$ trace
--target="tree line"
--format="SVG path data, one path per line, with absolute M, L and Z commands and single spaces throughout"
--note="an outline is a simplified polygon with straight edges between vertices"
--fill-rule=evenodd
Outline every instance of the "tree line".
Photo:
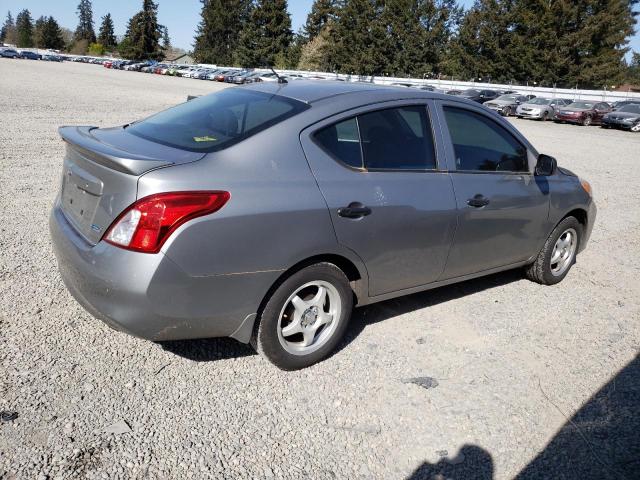
M 62 28 L 52 16 L 42 16 L 34 22 L 28 9 L 21 10 L 14 20 L 10 11 L 0 31 L 0 42 L 14 44 L 20 48 L 37 48 L 63 50 L 76 54 L 85 54 L 102 55 L 107 52 L 116 53 L 125 58 L 134 59 L 148 59 L 159 60 L 172 50 L 168 29 L 157 21 L 157 4 L 151 0 L 143 0 L 142 9 L 129 20 L 126 33 L 119 43 L 116 37 L 114 23 L 110 12 L 102 17 L 97 36 L 95 32 L 91 0 L 80 0 L 77 8 L 78 24 L 75 32 Z
M 293 34 L 286 0 L 202 0 L 202 18 L 196 33 L 193 53 L 197 61 L 204 63 L 247 66 L 271 66 L 364 75 L 382 75 L 427 78 L 442 77 L 500 82 L 533 83 L 548 86 L 576 86 L 601 88 L 623 82 L 633 67 L 625 63 L 629 37 L 634 33 L 637 0 L 477 0 L 467 12 L 454 0 L 315 0 L 302 31 Z
M 625 61 L 629 37 L 633 35 L 639 0 L 478 0 L 466 11 L 454 0 L 315 0 L 304 25 L 297 33 L 293 33 L 286 0 L 201 0 L 201 19 L 195 33 L 193 54 L 197 62 L 248 67 L 272 66 L 278 68 L 314 70 L 363 75 L 433 78 L 438 77 L 499 82 L 532 83 L 545 86 L 599 88 L 637 80 L 640 60 L 636 53 L 628 65 Z M 59 27 L 54 17 L 40 17 L 35 23 L 26 9 L 18 14 L 14 23 L 10 12 L 0 33 L 0 40 L 23 47 L 64 48 L 73 53 L 116 51 L 124 58 L 161 60 L 171 48 L 168 30 L 157 21 L 157 4 L 152 0 L 143 0 L 142 9 L 129 20 L 124 38 L 117 42 L 110 13 L 104 16 L 97 37 L 94 30 L 91 0 L 80 0 L 77 11 L 79 22 L 74 34 Z

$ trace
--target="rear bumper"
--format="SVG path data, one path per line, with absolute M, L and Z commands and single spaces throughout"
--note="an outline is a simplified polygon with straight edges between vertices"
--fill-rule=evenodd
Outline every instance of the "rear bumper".
M 115 329 L 142 338 L 155 341 L 228 336 L 247 341 L 246 328 L 241 330 L 244 320 L 256 313 L 264 296 L 278 273 L 251 273 L 195 277 L 188 274 L 163 253 L 146 254 L 124 250 L 101 241 L 93 247 L 79 236 L 56 204 L 50 216 L 50 230 L 53 247 L 62 279 L 73 297 L 91 314 Z

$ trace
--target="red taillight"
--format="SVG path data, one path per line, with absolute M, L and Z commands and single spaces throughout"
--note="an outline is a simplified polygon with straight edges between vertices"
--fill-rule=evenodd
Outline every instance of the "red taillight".
M 168 238 L 179 226 L 192 219 L 213 213 L 223 207 L 230 197 L 230 193 L 223 191 L 197 191 L 195 192 L 174 192 L 157 194 L 142 198 L 125 210 L 113 223 L 104 236 L 104 240 L 119 247 L 146 253 L 157 253 Z

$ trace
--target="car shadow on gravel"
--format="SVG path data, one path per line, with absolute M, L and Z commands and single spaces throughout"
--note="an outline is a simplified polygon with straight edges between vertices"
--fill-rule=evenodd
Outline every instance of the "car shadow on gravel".
M 338 352 L 350 344 L 367 326 L 396 316 L 482 291 L 486 289 L 501 286 L 523 278 L 521 270 L 513 270 L 480 278 L 382 302 L 361 308 L 355 309 L 347 332 L 344 339 L 334 353 Z M 207 362 L 256 355 L 252 347 L 230 338 L 209 338 L 204 339 L 156 342 L 163 349 L 181 357 L 198 362 Z
M 553 397 L 562 396 L 546 391 L 538 381 L 539 392 L 545 403 L 545 409 L 557 410 L 568 420 L 542 451 L 514 478 L 520 480 L 558 479 L 569 480 L 630 480 L 640 478 L 640 386 L 640 355 L 634 359 L 597 392 L 570 418 L 559 406 Z M 490 452 L 476 445 L 464 445 L 458 454 L 450 458 L 443 452 L 443 457 L 435 464 L 425 462 L 409 476 L 407 480 L 428 480 L 445 478 L 455 480 L 492 480 L 494 470 L 494 461 Z
M 498 287 L 524 279 L 522 269 L 514 269 L 463 282 L 437 288 L 365 306 L 354 310 L 347 332 L 344 339 L 336 350 L 337 353 L 348 346 L 367 326 L 398 316 L 460 298 L 489 289 Z
M 242 343 L 230 338 L 210 338 L 206 339 L 185 340 L 157 342 L 163 349 L 181 357 L 198 362 L 207 362 L 257 355 L 254 349 L 249 345 Z

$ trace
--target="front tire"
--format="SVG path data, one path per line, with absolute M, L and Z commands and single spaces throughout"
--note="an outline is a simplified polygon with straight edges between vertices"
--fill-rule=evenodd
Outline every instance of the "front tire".
M 592 119 L 590 115 L 586 115 L 588 116 L 585 116 L 582 122 L 582 125 L 585 126 L 590 126 L 592 122 Z
M 291 275 L 278 286 L 267 301 L 262 311 L 251 342 L 258 352 L 279 368 L 285 370 L 294 370 L 308 367 L 327 357 L 335 348 L 344 336 L 353 308 L 353 294 L 346 275 L 334 264 L 324 262 L 309 266 Z
M 579 249 L 583 228 L 579 221 L 574 216 L 569 216 L 562 220 L 554 229 L 547 240 L 533 263 L 526 268 L 526 276 L 533 281 L 545 285 L 553 285 L 558 283 L 564 279 L 575 262 L 577 252 Z

